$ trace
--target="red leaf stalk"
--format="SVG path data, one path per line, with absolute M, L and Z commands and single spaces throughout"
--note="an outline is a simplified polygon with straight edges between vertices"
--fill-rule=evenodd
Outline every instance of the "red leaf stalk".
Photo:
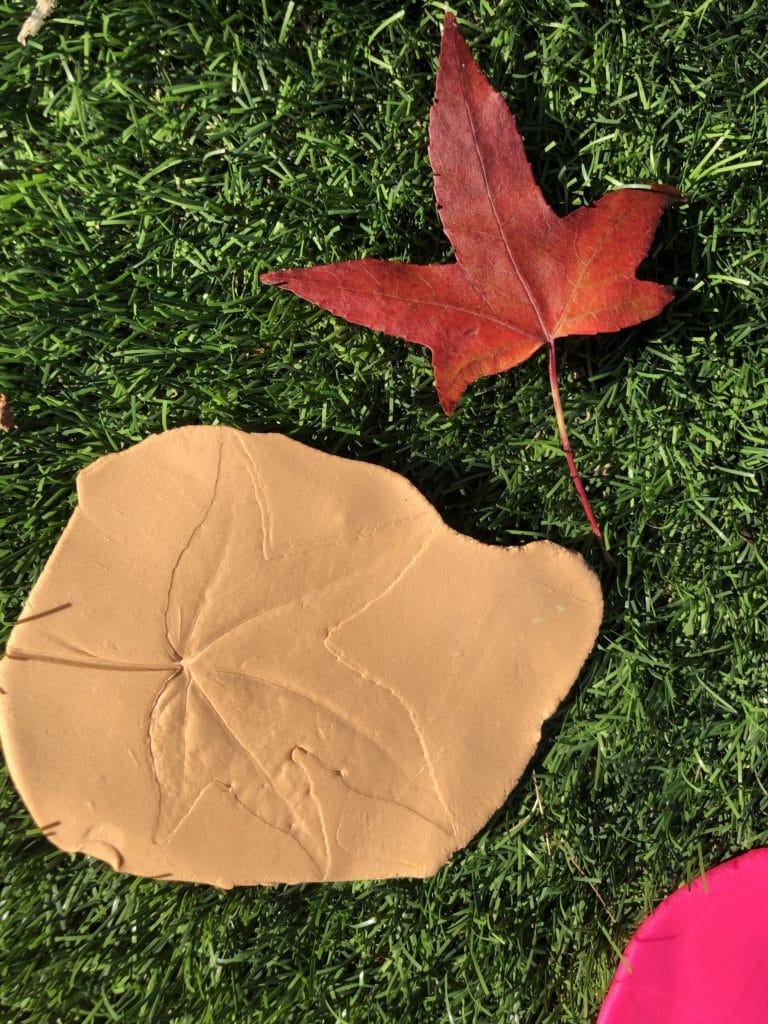
M 570 444 L 565 422 L 560 395 L 556 359 L 555 342 L 553 338 L 547 341 L 548 353 L 549 382 L 562 446 L 566 457 L 571 478 L 593 532 L 602 545 L 603 541 L 601 532 L 592 510 L 584 487 L 578 472 Z

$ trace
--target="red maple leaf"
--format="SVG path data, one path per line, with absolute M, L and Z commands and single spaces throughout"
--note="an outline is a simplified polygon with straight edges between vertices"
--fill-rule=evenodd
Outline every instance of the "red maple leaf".
M 549 356 L 549 377 L 561 439 L 573 481 L 595 535 L 602 537 L 576 469 L 566 431 L 558 387 L 554 339 L 619 330 L 657 315 L 675 295 L 669 287 L 636 278 L 635 270 L 646 254 L 663 210 L 670 203 L 684 198 L 676 188 L 658 185 L 610 191 L 592 206 L 579 208 L 562 218 L 548 205 L 534 179 L 513 115 L 477 66 L 450 12 L 445 19 L 434 104 L 430 113 L 430 157 L 440 218 L 457 258 L 452 264 L 422 265 L 367 259 L 262 274 L 261 281 L 287 289 L 345 319 L 429 347 L 440 403 L 450 415 L 466 387 L 479 377 L 507 370 L 546 345 Z

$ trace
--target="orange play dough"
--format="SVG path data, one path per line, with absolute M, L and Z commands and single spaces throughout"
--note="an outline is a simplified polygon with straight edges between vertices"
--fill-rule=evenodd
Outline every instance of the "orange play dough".
M 100 459 L 78 475 L 78 506 L 29 598 L 0 665 L 0 734 L 10 773 L 35 821 L 58 847 L 99 857 L 117 870 L 153 877 L 232 885 L 430 875 L 471 839 L 506 798 L 536 748 L 541 726 L 570 688 L 594 643 L 603 603 L 597 579 L 579 556 L 545 541 L 518 548 L 491 547 L 454 532 L 405 477 L 376 466 L 326 455 L 278 434 L 249 435 L 229 428 L 194 426 L 156 435 L 119 454 Z

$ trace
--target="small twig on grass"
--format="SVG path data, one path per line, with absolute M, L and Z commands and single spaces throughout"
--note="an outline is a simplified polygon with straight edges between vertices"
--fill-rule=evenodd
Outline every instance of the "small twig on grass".
M 56 0 L 36 0 L 35 8 L 23 24 L 17 37 L 18 42 L 22 45 L 25 45 L 28 38 L 37 34 L 47 17 L 49 17 L 56 5 Z
M 596 887 L 563 842 L 555 836 L 551 837 L 556 844 L 561 849 L 569 863 L 574 867 L 578 874 L 582 877 L 602 906 L 612 925 L 616 925 L 616 918 L 611 912 L 602 896 Z
M 587 884 L 603 908 L 612 925 L 616 924 L 616 920 L 597 888 L 564 843 L 556 836 L 550 835 L 545 824 L 544 835 L 548 853 L 551 855 L 550 839 L 562 851 L 567 860 Z M 535 795 L 535 808 L 539 810 L 543 820 L 546 820 L 543 806 L 534 771 L 532 778 Z
M 532 774 L 532 779 L 535 795 L 535 807 L 540 813 L 543 820 L 545 820 L 545 815 L 536 778 L 535 771 Z M 551 856 L 551 848 L 549 835 L 545 826 L 544 831 L 544 836 L 548 855 Z

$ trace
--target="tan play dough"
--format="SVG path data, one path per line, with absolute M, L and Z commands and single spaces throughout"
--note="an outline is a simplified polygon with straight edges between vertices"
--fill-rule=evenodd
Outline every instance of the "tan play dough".
M 35 821 L 57 846 L 101 858 L 117 870 L 153 877 L 232 885 L 430 875 L 472 838 L 509 794 L 537 745 L 541 725 L 568 691 L 594 642 L 603 606 L 598 581 L 580 557 L 546 541 L 519 548 L 490 547 L 453 531 L 405 477 L 373 465 L 324 454 L 278 434 L 244 434 L 230 428 L 193 426 L 154 436 L 123 452 L 102 458 L 78 475 L 78 506 L 35 587 L 0 664 L 0 733 L 10 772 Z

